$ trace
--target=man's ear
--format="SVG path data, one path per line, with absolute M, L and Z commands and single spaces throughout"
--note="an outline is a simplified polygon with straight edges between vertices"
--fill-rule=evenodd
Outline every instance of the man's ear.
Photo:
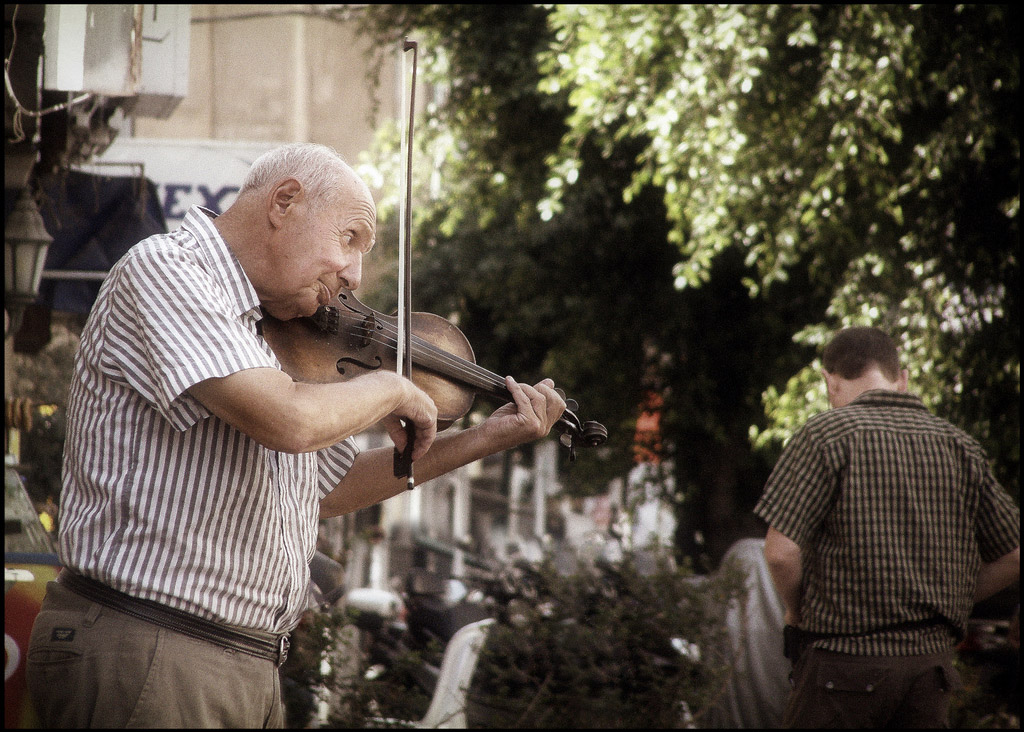
M 898 392 L 906 392 L 908 388 L 908 379 L 909 373 L 907 369 L 902 369 L 896 384 L 896 388 Z
M 840 383 L 839 378 L 826 370 L 822 368 L 821 373 L 826 385 L 826 395 L 830 406 L 835 407 L 837 400 L 840 396 Z
M 835 380 L 831 373 L 824 369 L 821 369 L 821 374 L 826 384 L 826 389 L 828 394 L 831 395 L 836 387 Z
M 303 190 L 302 184 L 296 178 L 290 177 L 282 180 L 272 189 L 269 200 L 269 217 L 274 228 L 280 228 L 286 215 L 290 212 L 293 205 L 298 201 Z

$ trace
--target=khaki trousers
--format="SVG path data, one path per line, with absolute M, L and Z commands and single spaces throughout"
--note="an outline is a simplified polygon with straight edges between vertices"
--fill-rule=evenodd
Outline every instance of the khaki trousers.
M 952 651 L 918 656 L 857 656 L 810 648 L 803 652 L 792 673 L 793 687 L 781 726 L 789 728 L 948 728 L 948 708 L 952 692 L 963 687 L 960 678 L 952 663 Z
M 27 657 L 27 686 L 43 728 L 283 728 L 284 720 L 278 671 L 274 662 L 206 643 L 135 618 L 86 599 L 51 581 L 32 631 Z

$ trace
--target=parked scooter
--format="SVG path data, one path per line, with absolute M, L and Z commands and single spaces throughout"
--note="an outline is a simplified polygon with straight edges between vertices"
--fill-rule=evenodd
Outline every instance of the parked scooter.
M 412 644 L 416 647 L 423 648 L 433 643 L 445 646 L 460 628 L 490 616 L 491 610 L 481 591 L 471 592 L 461 580 L 444 578 L 437 574 L 424 569 L 413 568 L 406 579 L 406 591 L 407 621 Z
M 442 578 L 439 574 L 420 568 L 413 568 L 406 578 L 403 598 L 387 591 L 358 588 L 345 594 L 345 606 L 364 635 L 362 646 L 368 660 L 367 678 L 395 684 L 427 702 L 435 695 L 445 652 L 452 639 L 460 629 L 491 616 L 491 609 L 480 593 L 471 593 L 461 581 Z
M 289 726 L 326 727 L 337 715 L 353 714 L 350 721 L 372 725 L 463 728 L 467 725 L 466 704 L 469 683 L 491 624 L 499 610 L 515 597 L 519 603 L 530 597 L 521 584 L 523 570 L 514 566 L 493 570 L 474 569 L 468 572 L 469 588 L 463 581 L 447 579 L 423 569 L 413 569 L 406 578 L 402 594 L 373 588 L 355 588 L 344 591 L 342 566 L 318 553 L 311 565 L 310 602 L 298 645 L 293 638 L 290 678 L 281 677 L 297 713 L 289 712 Z M 307 672 L 318 669 L 323 682 L 314 681 Z M 375 700 L 364 707 L 369 696 Z

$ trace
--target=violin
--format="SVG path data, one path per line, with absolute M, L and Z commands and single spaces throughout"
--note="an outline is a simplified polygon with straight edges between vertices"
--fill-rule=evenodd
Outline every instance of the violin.
M 396 370 L 398 348 L 397 317 L 384 315 L 363 304 L 349 291 L 344 289 L 312 316 L 283 321 L 264 313 L 262 334 L 286 371 L 294 380 L 314 383 L 333 383 L 382 369 Z M 471 344 L 462 332 L 447 319 L 431 313 L 411 313 L 411 353 L 413 365 L 412 381 L 432 398 L 438 410 L 438 431 L 443 430 L 468 413 L 477 394 L 503 404 L 513 400 L 503 378 L 477 365 Z M 607 429 L 597 421 L 582 422 L 575 412 L 580 408 L 574 400 L 566 399 L 566 410 L 554 426 L 561 443 L 569 449 L 570 460 L 574 460 L 576 444 L 595 448 L 607 440 Z

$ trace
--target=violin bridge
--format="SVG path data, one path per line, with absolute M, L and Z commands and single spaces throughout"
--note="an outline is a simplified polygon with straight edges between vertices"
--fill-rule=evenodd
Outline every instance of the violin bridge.
M 365 318 L 360 326 L 353 328 L 350 334 L 350 346 L 353 348 L 365 348 L 371 344 L 377 325 L 376 320 L 372 314 L 366 314 Z

